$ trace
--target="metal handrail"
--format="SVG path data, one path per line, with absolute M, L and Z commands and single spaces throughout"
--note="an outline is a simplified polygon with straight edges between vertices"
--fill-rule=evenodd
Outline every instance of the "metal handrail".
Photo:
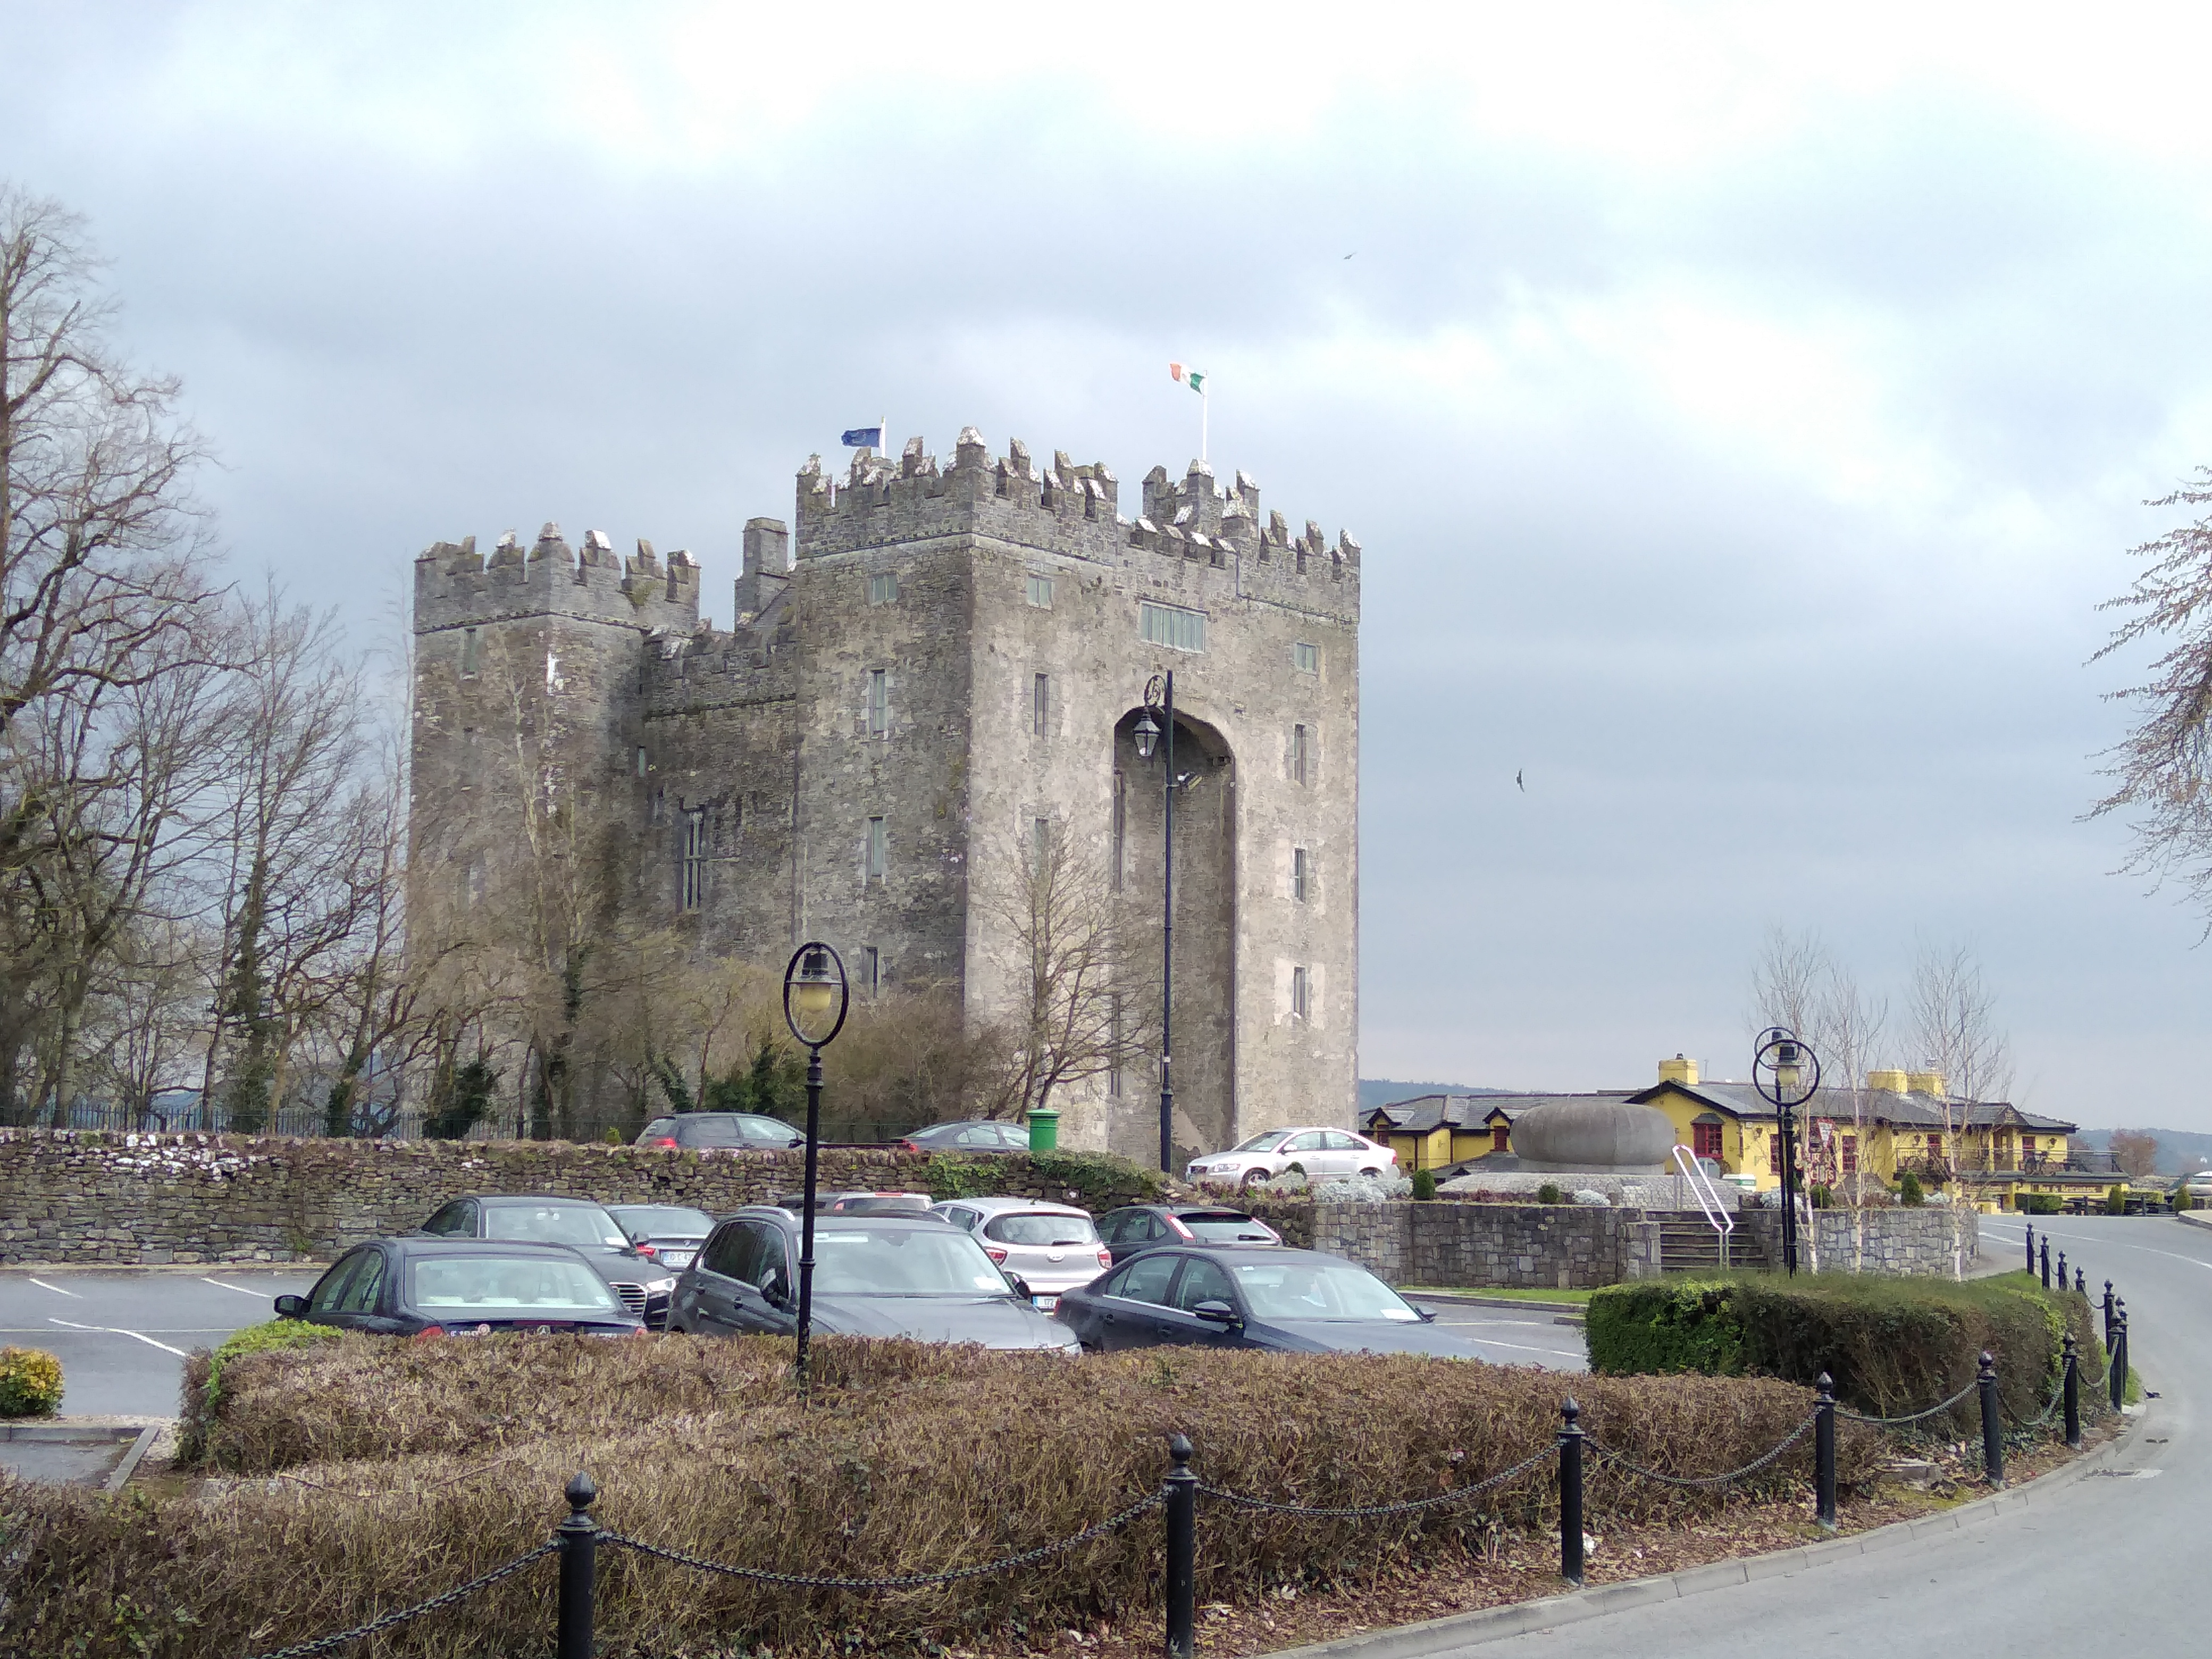
M 1724 1268 L 1729 1265 L 1729 1237 L 1736 1225 L 1732 1212 L 1722 1203 L 1717 1187 L 1687 1146 L 1677 1143 L 1672 1149 L 1672 1160 L 1676 1168 L 1678 1202 L 1682 1177 L 1687 1176 L 1691 1191 L 1706 1220 L 1717 1232 L 1721 1266 Z

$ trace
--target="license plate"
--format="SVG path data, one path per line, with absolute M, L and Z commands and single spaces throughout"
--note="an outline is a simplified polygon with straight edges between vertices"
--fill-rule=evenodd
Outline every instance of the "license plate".
M 1033 1305 L 1042 1311 L 1051 1312 L 1056 1310 L 1060 1298 L 1058 1295 L 1038 1295 L 1033 1297 Z
M 696 1252 L 690 1250 L 665 1250 L 659 1253 L 659 1260 L 669 1267 L 678 1268 L 688 1267 L 695 1259 Z

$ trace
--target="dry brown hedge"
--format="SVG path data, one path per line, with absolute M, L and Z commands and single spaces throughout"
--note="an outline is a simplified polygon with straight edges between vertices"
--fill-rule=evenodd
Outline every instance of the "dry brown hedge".
M 1567 1378 L 1530 1370 L 1407 1357 L 1261 1355 L 1164 1350 L 1081 1360 L 890 1343 L 822 1342 L 811 1401 L 787 1382 L 788 1345 L 763 1340 L 641 1343 L 505 1337 L 414 1346 L 351 1340 L 312 1352 L 256 1355 L 232 1365 L 209 1450 L 234 1470 L 179 1499 L 128 1502 L 7 1488 L 0 1650 L 50 1651 L 60 1632 L 92 1632 L 86 1655 L 252 1653 L 325 1633 L 459 1583 L 541 1541 L 563 1511 L 560 1487 L 581 1466 L 599 1483 L 599 1519 L 611 1529 L 732 1563 L 854 1576 L 927 1571 L 994 1559 L 1075 1533 L 1158 1486 L 1171 1430 L 1190 1434 L 1202 1479 L 1255 1495 L 1322 1504 L 1387 1502 L 1476 1480 L 1550 1444 L 1570 1385 L 1593 1435 L 1642 1462 L 1698 1474 L 1744 1463 L 1796 1427 L 1810 1407 L 1805 1390 L 1762 1378 Z M 1158 1594 L 1160 1521 L 1150 1516 L 1046 1567 L 939 1589 L 860 1595 L 707 1578 L 620 1551 L 602 1552 L 599 1629 L 611 1653 L 670 1653 L 715 1642 L 815 1645 L 848 1633 L 957 1641 L 962 1630 L 1010 1619 L 1068 1624 L 1152 1606 Z M 1244 1600 L 1282 1582 L 1337 1581 L 1556 1522 L 1549 1460 L 1492 1498 L 1385 1522 L 1287 1522 L 1207 1503 L 1200 1518 L 1200 1597 Z M 549 1563 L 386 1641 L 385 1655 L 541 1654 L 550 1643 L 551 1566 Z M 1593 1516 L 1638 1518 L 1714 1509 L 1722 1499 L 1632 1482 L 1594 1461 L 1588 1490 Z M 1877 1453 L 1872 1436 L 1846 1425 L 1839 1453 L 1846 1480 L 1866 1474 Z M 1804 1480 L 1810 1437 L 1764 1476 L 1770 1492 Z

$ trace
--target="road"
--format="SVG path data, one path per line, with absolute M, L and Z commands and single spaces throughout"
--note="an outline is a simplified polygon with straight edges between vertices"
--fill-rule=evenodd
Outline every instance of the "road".
M 1437 1322 L 1480 1346 L 1484 1358 L 1500 1364 L 1535 1364 L 1551 1370 L 1587 1370 L 1586 1349 L 1581 1326 L 1558 1324 L 1554 1311 L 1474 1305 L 1414 1294 L 1409 1299 L 1437 1316 Z
M 177 1415 L 184 1358 L 195 1348 L 212 1346 L 237 1328 L 273 1317 L 272 1297 L 309 1289 L 320 1269 L 208 1269 L 204 1272 L 112 1270 L 98 1272 L 11 1269 L 0 1273 L 0 1344 L 40 1347 L 56 1354 L 64 1369 L 64 1414 Z
M 1649 1659 L 1747 1659 L 1879 1644 L 1886 1659 L 1954 1659 L 1961 1653 L 2037 1653 L 2112 1650 L 2193 1650 L 2203 1638 L 2199 1573 L 2206 1570 L 2204 1490 L 2212 1475 L 2212 1434 L 2196 1420 L 2212 1391 L 2212 1233 L 2170 1218 L 2051 1218 L 2050 1237 L 2087 1271 L 2098 1294 L 2109 1277 L 2129 1304 L 2131 1363 L 2161 1398 L 2116 1469 L 2136 1478 L 2082 1480 L 2054 1500 L 1895 1549 L 1833 1559 L 1797 1575 L 1733 1586 L 1560 1627 L 1480 1644 L 1485 1659 L 1581 1659 L 1594 1650 Z M 1985 1249 L 2021 1253 L 2023 1223 L 2012 1218 L 1984 1218 Z M 1432 1638 L 1376 1644 L 1368 1659 L 1400 1659 L 1456 1650 Z

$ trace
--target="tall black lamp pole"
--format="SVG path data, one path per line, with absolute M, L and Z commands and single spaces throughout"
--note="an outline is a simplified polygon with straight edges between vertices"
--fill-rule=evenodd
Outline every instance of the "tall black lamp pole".
M 1172 936 L 1173 869 L 1173 804 L 1178 784 L 1176 769 L 1173 674 L 1171 671 L 1153 678 L 1145 690 L 1145 708 L 1133 732 L 1139 757 L 1149 763 L 1164 732 L 1163 991 L 1160 1058 L 1159 1162 L 1163 1173 L 1172 1175 L 1173 1095 L 1170 1070 L 1170 1020 L 1173 964 Z M 1153 716 L 1157 709 L 1163 718 L 1157 722 Z
M 795 1371 L 802 1384 L 806 1379 L 811 1327 L 820 1103 L 823 1080 L 821 1052 L 841 1031 L 849 1004 L 849 989 L 842 959 L 830 945 L 814 940 L 800 946 L 790 960 L 783 984 L 783 1008 L 789 1030 L 808 1052 L 801 1254 L 799 1267 Z
M 1798 1266 L 1798 1235 L 1795 1202 L 1798 1184 L 1795 1151 L 1795 1109 L 1810 1100 L 1819 1085 L 1821 1067 L 1812 1049 L 1785 1028 L 1774 1027 L 1761 1035 L 1754 1061 L 1754 1082 L 1759 1094 L 1777 1108 L 1779 1153 L 1782 1249 L 1786 1273 L 1794 1276 Z

